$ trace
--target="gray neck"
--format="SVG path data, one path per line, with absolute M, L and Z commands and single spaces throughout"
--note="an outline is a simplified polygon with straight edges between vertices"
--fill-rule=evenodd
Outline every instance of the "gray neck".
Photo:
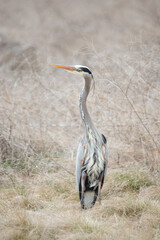
M 89 114 L 86 103 L 88 95 L 89 94 L 92 80 L 92 77 L 89 75 L 85 75 L 84 77 L 85 81 L 85 85 L 80 95 L 79 104 L 80 112 L 82 120 L 85 130 L 89 129 L 88 128 L 88 127 L 94 131 L 95 130 L 96 132 L 96 130 Z

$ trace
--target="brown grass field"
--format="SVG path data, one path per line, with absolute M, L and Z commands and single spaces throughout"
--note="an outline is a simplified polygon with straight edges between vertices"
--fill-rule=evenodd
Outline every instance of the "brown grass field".
M 160 85 L 160 1 L 156 0 L 91 0 L 74 1 L 70 0 L 27 0 L 0 0 L 0 240 L 132 240 L 160 240 Z M 50 63 L 57 64 L 72 65 L 76 64 L 87 65 L 93 73 L 96 83 L 95 91 L 90 93 L 88 104 L 89 111 L 97 128 L 107 137 L 110 157 L 107 177 L 102 190 L 102 205 L 96 203 L 93 209 L 81 210 L 75 183 L 75 162 L 77 146 L 83 131 L 78 105 L 79 95 L 84 83 L 82 78 L 51 67 Z

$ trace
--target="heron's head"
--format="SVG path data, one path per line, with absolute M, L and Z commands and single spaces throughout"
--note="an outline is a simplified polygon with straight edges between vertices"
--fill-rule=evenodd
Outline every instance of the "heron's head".
M 79 74 L 84 76 L 86 75 L 90 75 L 93 79 L 93 76 L 91 72 L 87 66 L 80 65 L 66 66 L 51 64 L 52 66 L 57 67 L 62 69 L 66 69 L 65 70 L 70 72 Z

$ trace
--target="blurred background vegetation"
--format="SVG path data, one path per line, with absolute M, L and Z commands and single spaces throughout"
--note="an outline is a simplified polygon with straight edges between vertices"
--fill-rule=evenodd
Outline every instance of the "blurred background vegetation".
M 160 51 L 160 2 L 156 0 L 137 0 L 133 1 L 123 0 L 91 0 L 74 1 L 70 0 L 47 0 L 9 1 L 0 0 L 0 149 L 1 199 L 1 216 L 3 239 L 83 239 L 103 239 L 129 239 L 159 239 L 160 230 L 159 187 L 160 167 Z M 51 63 L 68 65 L 77 64 L 87 65 L 91 70 L 94 76 L 96 84 L 95 91 L 89 95 L 88 108 L 97 128 L 107 137 L 108 141 L 110 159 L 108 177 L 104 187 L 103 198 L 104 206 L 84 214 L 79 211 L 78 198 L 75 188 L 75 158 L 79 139 L 83 132 L 78 106 L 79 95 L 83 85 L 83 79 L 65 72 L 54 69 L 50 65 Z M 7 213 L 7 219 L 5 224 L 3 220 L 4 208 Z M 41 213 L 44 219 L 48 217 L 47 224 L 41 221 Z M 12 216 L 13 212 L 16 217 L 13 222 Z M 72 220 L 72 210 L 75 214 Z M 53 217 L 55 222 L 50 221 Z M 60 223 L 61 228 L 57 229 Z

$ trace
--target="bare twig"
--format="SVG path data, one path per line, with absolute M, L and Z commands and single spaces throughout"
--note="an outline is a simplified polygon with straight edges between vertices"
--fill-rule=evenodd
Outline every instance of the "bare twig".
M 149 130 L 143 122 L 143 121 L 138 113 L 135 108 L 133 104 L 129 98 L 126 94 L 124 90 L 114 81 L 112 81 L 108 79 L 102 79 L 100 80 L 105 80 L 111 83 L 119 89 L 123 94 L 127 100 L 134 112 L 144 128 L 152 140 L 158 152 L 160 153 L 160 150 L 158 145 L 153 136 Z

